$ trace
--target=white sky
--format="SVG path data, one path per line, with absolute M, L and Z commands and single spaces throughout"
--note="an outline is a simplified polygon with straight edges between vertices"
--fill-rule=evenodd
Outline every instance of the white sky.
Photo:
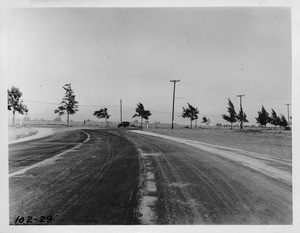
M 25 101 L 29 109 L 29 117 L 33 118 L 55 119 L 54 110 L 60 102 L 64 94 L 62 87 L 65 83 L 71 83 L 80 106 L 79 112 L 70 118 L 76 120 L 95 119 L 91 114 L 100 108 L 84 106 L 91 105 L 107 107 L 113 121 L 119 121 L 119 100 L 123 99 L 123 120 L 131 120 L 136 105 L 140 100 L 153 114 L 149 121 L 171 122 L 173 83 L 169 83 L 171 79 L 180 79 L 176 86 L 176 97 L 175 122 L 189 124 L 189 120 L 180 118 L 181 107 L 188 102 L 199 109 L 201 118 L 206 115 L 211 119 L 212 123 L 227 123 L 221 118 L 221 114 L 227 113 L 228 97 L 232 100 L 238 112 L 240 99 L 235 96 L 244 93 L 243 108 L 251 124 L 256 124 L 255 118 L 263 103 L 269 113 L 273 107 L 278 114 L 287 114 L 286 103 L 291 103 L 291 17 L 289 8 L 199 8 L 34 8 L 12 9 L 8 13 L 8 35 L 7 39 L 8 65 L 8 89 L 13 85 L 19 87 L 23 94 L 22 98 L 26 100 L 46 102 L 55 104 L 44 104 Z

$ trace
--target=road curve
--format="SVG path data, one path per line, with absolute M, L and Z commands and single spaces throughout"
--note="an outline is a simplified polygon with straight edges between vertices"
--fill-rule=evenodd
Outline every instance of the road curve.
M 57 225 L 132 224 L 134 220 L 134 212 L 136 204 L 136 197 L 138 186 L 138 156 L 134 145 L 124 137 L 122 133 L 117 130 L 83 129 L 60 132 L 50 137 L 24 143 L 20 143 L 9 146 L 10 173 L 9 184 L 9 204 L 10 224 L 37 225 L 50 224 Z M 49 217 L 50 221 L 39 221 L 42 216 Z M 18 217 L 24 217 L 24 222 L 17 221 Z
M 10 224 L 26 224 L 16 222 L 18 216 L 29 217 L 52 216 L 52 222 L 25 222 L 29 224 L 80 225 L 103 224 L 107 225 L 118 224 L 292 224 L 292 195 L 291 164 L 286 161 L 273 159 L 267 156 L 213 145 L 147 135 L 121 130 L 82 129 L 59 132 L 49 137 L 28 142 L 9 145 L 9 180 Z
M 128 132 L 127 137 L 134 142 L 140 153 L 142 167 L 140 176 L 143 180 L 140 195 L 140 209 L 141 214 L 140 221 L 145 224 L 292 224 L 292 197 L 291 164 L 284 161 L 274 160 L 263 155 L 247 153 L 243 151 L 231 150 L 227 148 L 214 147 L 210 145 L 176 139 L 153 136 L 134 132 Z

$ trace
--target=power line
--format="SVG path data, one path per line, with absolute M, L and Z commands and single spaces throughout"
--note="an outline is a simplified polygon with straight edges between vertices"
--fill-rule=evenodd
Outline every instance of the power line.
M 120 106 L 118 105 L 87 105 L 79 104 L 78 106 L 82 107 L 99 108 L 107 107 L 116 108 L 120 108 Z M 60 103 L 48 102 L 44 101 L 40 101 L 30 100 L 24 99 L 25 102 L 28 102 L 42 104 L 54 105 L 58 106 L 59 104 Z M 161 114 L 171 114 L 171 112 L 163 111 L 150 110 L 152 111 L 150 112 Z M 135 108 L 134 107 L 126 106 L 125 107 L 122 103 L 122 109 L 127 108 L 125 109 L 130 109 L 135 110 Z M 203 113 L 203 115 L 204 115 L 211 117 L 218 118 L 221 116 L 212 115 Z M 174 110 L 174 114 L 178 115 L 179 117 L 181 114 L 181 112 L 175 111 Z
M 78 106 L 85 107 L 120 107 L 116 105 L 100 105 L 102 106 L 98 105 L 90 105 L 78 104 Z M 44 104 L 55 105 L 59 105 L 59 103 L 47 102 L 42 101 L 26 100 L 25 99 L 23 100 L 27 102 L 38 103 Z
M 78 106 L 83 107 L 90 107 L 94 108 L 109 107 L 118 108 L 121 106 L 115 105 L 88 105 L 78 104 Z M 26 100 L 24 99 L 25 102 L 39 103 L 41 104 L 58 105 L 60 104 L 58 103 L 48 102 L 42 101 Z M 166 112 L 160 111 L 151 110 L 151 112 L 167 114 L 170 114 L 170 112 Z M 122 108 L 133 109 L 133 110 L 136 108 L 122 105 Z

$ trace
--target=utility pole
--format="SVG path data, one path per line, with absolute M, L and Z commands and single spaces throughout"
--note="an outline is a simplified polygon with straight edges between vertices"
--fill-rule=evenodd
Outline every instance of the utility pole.
M 288 120 L 287 119 L 288 124 L 288 126 L 290 121 L 289 112 L 289 106 L 292 104 L 284 104 L 287 105 L 287 108 Z
M 120 99 L 120 123 L 122 123 L 122 99 Z
M 175 90 L 176 82 L 180 82 L 180 80 L 171 80 L 169 81 L 174 83 L 173 95 L 173 99 L 172 112 L 172 130 L 174 127 L 174 112 L 175 98 Z
M 236 96 L 240 98 L 240 107 L 241 115 L 240 118 L 241 116 L 240 122 L 241 120 L 240 125 L 240 129 L 243 129 L 243 116 L 242 101 L 242 97 L 245 96 L 244 94 L 242 95 L 238 95 Z

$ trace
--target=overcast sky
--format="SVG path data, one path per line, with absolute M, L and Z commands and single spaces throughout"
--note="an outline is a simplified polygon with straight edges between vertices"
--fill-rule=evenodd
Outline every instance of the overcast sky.
M 189 124 L 188 120 L 179 116 L 183 106 L 188 102 L 199 109 L 201 118 L 206 115 L 211 119 L 212 123 L 226 123 L 220 115 L 226 113 L 229 97 L 239 111 L 239 98 L 235 96 L 243 93 L 243 108 L 251 125 L 256 123 L 255 118 L 262 105 L 270 112 L 272 107 L 279 114 L 287 114 L 286 104 L 291 102 L 291 24 L 289 8 L 247 8 L 38 8 L 10 9 L 8 16 L 8 89 L 13 85 L 19 87 L 23 93 L 22 97 L 29 109 L 29 118 L 55 119 L 54 111 L 64 95 L 63 85 L 70 82 L 80 106 L 77 114 L 70 118 L 74 120 L 95 119 L 92 114 L 101 107 L 107 107 L 113 121 L 120 121 L 119 100 L 123 99 L 123 120 L 131 120 L 136 104 L 140 102 L 153 113 L 149 121 L 171 122 L 173 84 L 169 80 L 180 79 L 176 86 L 175 122 Z

